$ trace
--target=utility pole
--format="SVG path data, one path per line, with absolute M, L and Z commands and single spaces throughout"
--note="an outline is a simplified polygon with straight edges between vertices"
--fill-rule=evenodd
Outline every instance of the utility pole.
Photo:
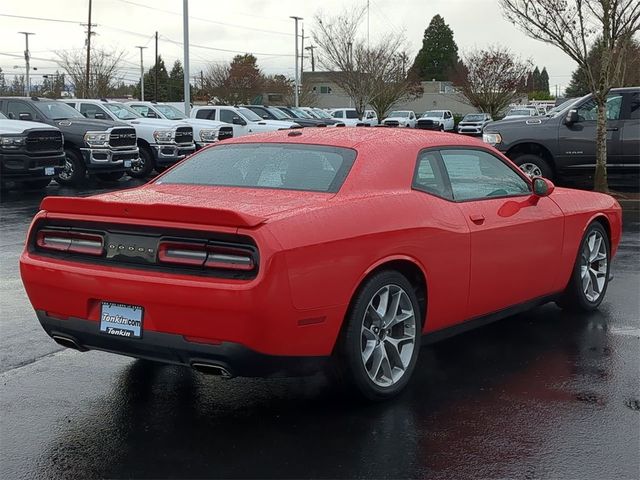
M 87 46 L 86 69 L 85 75 L 86 73 L 85 87 L 84 98 L 89 98 L 90 82 L 90 71 L 91 45 L 92 27 L 92 23 L 91 19 L 92 13 L 92 0 L 89 0 L 88 18 L 87 29 Z
M 28 32 L 17 32 L 25 35 L 25 48 L 24 55 L 26 67 L 25 90 L 25 96 L 30 97 L 30 56 L 29 45 L 28 41 L 29 35 L 33 35 L 36 33 Z
M 301 50 L 300 60 L 301 64 L 300 68 L 301 72 L 300 77 L 302 78 L 304 70 L 304 55 L 305 57 L 304 50 L 305 50 L 304 43 L 305 38 L 304 31 L 304 23 L 302 23 L 301 32 L 301 46 L 300 50 Z
M 184 74 L 184 112 L 186 117 L 190 117 L 190 89 L 189 72 L 190 68 L 189 63 L 189 29 L 188 6 L 188 0 L 183 0 L 183 14 L 184 58 L 183 66 Z
M 370 34 L 369 36 L 370 30 L 370 23 L 369 19 L 370 15 L 369 16 L 370 6 L 370 0 L 367 0 L 367 48 L 369 48 L 369 42 Z
M 143 53 L 143 49 L 148 48 L 144 46 L 136 46 L 136 48 L 140 49 L 140 76 L 141 88 L 140 101 L 144 101 L 144 74 Z
M 298 62 L 299 58 L 298 49 L 298 23 L 303 17 L 291 16 L 289 17 L 295 20 L 295 90 L 294 94 L 295 100 L 295 107 L 299 107 L 299 69 Z
M 158 61 L 158 33 L 156 30 L 155 35 L 155 68 L 154 66 L 155 74 L 155 78 L 154 82 L 155 86 L 154 91 L 154 101 L 157 102 L 158 100 L 158 68 L 159 70 Z
M 304 49 L 310 51 L 311 60 L 311 64 L 312 72 L 315 72 L 315 68 L 314 49 L 318 47 L 311 45 L 307 47 Z

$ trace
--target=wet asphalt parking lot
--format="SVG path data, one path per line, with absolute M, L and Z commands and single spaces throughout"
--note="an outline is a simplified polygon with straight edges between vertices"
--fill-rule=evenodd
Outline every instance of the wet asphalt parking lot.
M 586 315 L 570 315 L 551 304 L 423 348 L 413 380 L 401 397 L 383 404 L 366 404 L 350 399 L 323 376 L 278 380 L 244 379 L 222 380 L 183 368 L 160 365 L 95 351 L 83 353 L 58 347 L 42 330 L 28 301 L 19 276 L 18 259 L 30 220 L 44 193 L 9 192 L 0 205 L 1 232 L 0 241 L 0 479 L 75 478 L 407 478 L 455 479 L 476 478 L 635 479 L 640 476 L 640 219 L 637 212 L 625 212 L 623 241 L 613 265 L 614 280 L 599 311 Z M 88 194 L 106 190 L 94 184 L 78 192 L 51 185 L 46 194 Z M 133 180 L 121 180 L 117 187 L 136 185 Z

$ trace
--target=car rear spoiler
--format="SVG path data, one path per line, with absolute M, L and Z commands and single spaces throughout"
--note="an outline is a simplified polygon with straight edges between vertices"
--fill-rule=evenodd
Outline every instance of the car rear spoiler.
M 221 226 L 250 228 L 255 227 L 264 222 L 266 218 L 246 213 L 212 207 L 204 207 L 188 205 L 178 205 L 163 203 L 135 203 L 119 201 L 105 200 L 97 198 L 86 198 L 55 196 L 50 196 L 43 199 L 40 206 L 41 210 L 54 213 L 92 215 L 150 220 L 163 220 L 173 222 L 186 222 Z

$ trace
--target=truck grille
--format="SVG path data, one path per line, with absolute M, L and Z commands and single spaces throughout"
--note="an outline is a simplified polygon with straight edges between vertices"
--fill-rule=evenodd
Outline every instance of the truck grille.
M 223 140 L 234 137 L 233 136 L 233 127 L 229 126 L 221 126 L 218 132 L 218 140 Z
M 131 128 L 115 128 L 111 131 L 109 144 L 112 147 L 120 148 L 125 147 L 135 147 L 137 139 L 135 129 Z
M 438 130 L 440 127 L 439 123 L 432 120 L 424 119 L 422 119 L 417 121 L 416 127 L 422 129 L 434 130 Z
M 392 127 L 397 127 L 399 126 L 399 122 L 395 120 L 389 120 L 384 122 L 384 125 Z
M 193 144 L 193 130 L 190 126 L 188 127 L 180 127 L 176 128 L 175 141 L 178 144 Z
M 27 151 L 32 152 L 57 151 L 61 151 L 63 144 L 62 136 L 61 132 L 52 130 L 42 130 L 28 133 L 26 141 L 26 147 Z

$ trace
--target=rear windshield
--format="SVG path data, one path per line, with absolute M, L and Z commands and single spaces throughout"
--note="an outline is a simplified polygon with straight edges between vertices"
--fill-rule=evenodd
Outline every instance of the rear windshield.
M 299 144 L 253 143 L 244 144 L 219 145 L 201 151 L 167 173 L 155 183 L 160 184 L 176 184 L 222 186 L 328 192 L 338 192 L 356 158 L 356 151 L 346 148 Z

